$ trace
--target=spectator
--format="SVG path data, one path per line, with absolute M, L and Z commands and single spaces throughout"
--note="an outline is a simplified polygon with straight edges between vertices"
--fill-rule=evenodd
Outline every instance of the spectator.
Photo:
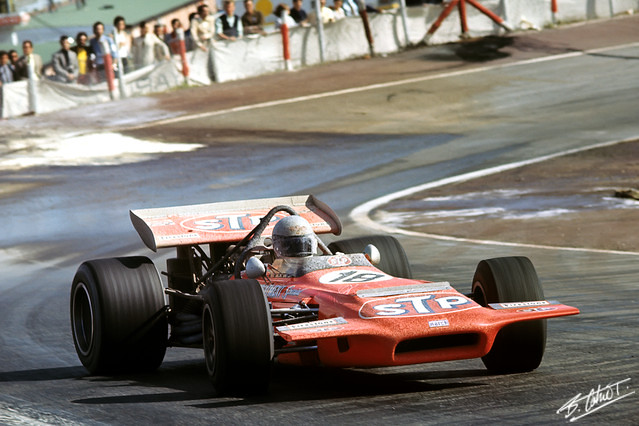
M 70 50 L 70 41 L 68 36 L 62 35 L 60 41 L 61 49 L 52 55 L 52 62 L 54 73 L 54 80 L 65 83 L 69 83 L 77 81 L 78 75 L 78 62 L 76 53 Z
M 204 4 L 198 6 L 197 11 L 197 18 L 191 21 L 191 35 L 196 46 L 206 52 L 213 41 L 213 39 L 215 28 L 215 17 L 210 14 L 210 10 L 208 6 Z
M 86 0 L 75 0 L 76 8 L 79 10 L 85 7 L 86 5 Z
M 92 53 L 90 48 L 87 44 L 88 36 L 85 32 L 79 32 L 76 37 L 76 45 L 71 48 L 72 51 L 76 53 L 78 64 L 78 83 L 84 84 L 88 84 L 90 79 L 90 73 L 92 69 L 91 54 Z
M 331 23 L 336 21 L 333 10 L 326 6 L 326 0 L 320 0 L 320 14 L 323 24 Z M 309 14 L 309 21 L 314 25 L 316 25 L 318 21 L 315 10 Z
M 289 11 L 289 6 L 281 2 L 276 8 L 274 12 L 273 12 L 276 17 L 275 25 L 276 29 L 280 29 L 284 22 L 289 28 L 297 26 L 297 24 L 294 19 L 290 16 Z
M 15 79 L 15 68 L 10 60 L 9 53 L 6 51 L 0 51 L 0 87 L 4 83 L 12 83 Z
M 246 35 L 265 35 L 266 33 L 263 28 L 264 22 L 264 18 L 261 12 L 256 10 L 254 5 L 253 0 L 244 0 L 244 4 L 246 12 L 242 16 L 241 21 Z
M 131 46 L 132 42 L 131 37 L 126 30 L 126 23 L 124 17 L 118 15 L 114 20 L 113 24 L 115 29 L 114 37 L 114 41 L 117 47 L 119 58 L 121 58 L 123 67 L 125 72 L 127 72 L 129 68 L 129 59 L 131 52 Z
M 169 47 L 171 54 L 176 55 L 180 53 L 180 40 L 178 31 L 182 28 L 181 21 L 176 18 L 171 21 L 172 32 L 166 34 L 164 40 Z
M 218 19 L 215 22 L 215 31 L 218 38 L 225 40 L 230 40 L 232 41 L 243 36 L 243 26 L 241 21 L 238 16 L 234 14 L 235 10 L 235 4 L 233 0 L 224 0 L 223 5 L 224 13 L 220 15 Z
M 185 31 L 185 41 L 186 49 L 187 51 L 191 51 L 195 49 L 195 44 L 192 33 L 192 24 L 194 20 L 199 19 L 199 14 L 198 16 L 197 12 L 192 12 L 194 13 L 189 14 L 188 20 L 189 24 L 189 28 Z
M 133 43 L 133 57 L 136 68 L 139 68 L 150 65 L 158 61 L 170 59 L 168 46 L 153 33 L 149 32 L 147 23 L 143 21 L 139 24 L 140 32 L 140 36 L 136 38 Z
M 28 65 L 33 64 L 34 73 L 36 78 L 40 78 L 42 75 L 43 64 L 41 56 L 33 52 L 33 43 L 29 40 L 25 40 L 22 45 L 23 51 L 23 56 L 16 62 L 16 76 L 18 80 L 25 80 L 29 78 L 28 71 Z
M 9 54 L 8 52 L 3 50 L 4 51 L 0 51 L 0 119 L 4 118 L 3 117 L 3 92 L 2 88 L 3 84 L 10 83 L 14 81 L 14 71 L 13 66 L 10 61 Z
M 308 16 L 305 10 L 302 8 L 303 4 L 303 0 L 293 0 L 293 7 L 290 11 L 290 15 L 295 21 L 299 25 L 304 25 L 308 23 Z
M 343 0 L 343 4 L 342 8 L 345 12 L 345 16 L 349 17 L 352 16 L 358 16 L 359 14 L 359 6 L 357 1 L 355 0 Z M 368 7 L 367 5 L 367 9 L 368 11 Z
M 94 37 L 90 39 L 90 47 L 92 55 L 92 60 L 98 73 L 99 80 L 105 80 L 105 67 L 104 58 L 105 54 L 110 54 L 114 64 L 117 57 L 117 47 L 112 39 L 104 34 L 104 26 L 102 22 L 98 21 L 94 23 L 93 28 Z M 105 52 L 105 46 L 108 51 Z
M 14 70 L 14 74 L 16 71 L 16 67 L 19 59 L 19 55 L 17 51 L 13 49 L 9 51 L 9 58 Z
M 343 0 L 334 0 L 334 3 L 332 9 L 335 20 L 339 20 L 345 18 L 346 16 L 345 9 L 344 11 L 343 4 Z
M 163 23 L 159 22 L 154 25 L 154 33 L 157 37 L 159 39 L 163 41 L 167 33 L 166 28 L 166 27 Z

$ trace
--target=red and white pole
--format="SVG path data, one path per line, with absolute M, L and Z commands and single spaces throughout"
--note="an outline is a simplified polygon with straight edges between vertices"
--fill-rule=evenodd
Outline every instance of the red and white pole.
M 551 0 L 551 8 L 552 20 L 553 24 L 556 24 L 557 22 L 558 4 L 557 0 Z
M 469 36 L 467 20 L 466 11 L 466 4 L 464 0 L 461 0 L 458 4 L 459 13 L 462 32 L 462 38 L 468 38 Z
M 112 58 L 110 53 L 108 53 L 103 56 L 104 61 L 105 73 L 110 97 L 112 100 L 116 97 L 114 96 L 115 86 L 114 82 L 115 78 L 113 68 L 113 63 Z
M 369 46 L 370 55 L 372 58 L 375 54 L 374 49 L 374 41 L 366 8 L 365 0 L 359 0 L 358 5 L 359 13 L 362 20 L 367 41 Z
M 106 80 L 111 100 L 115 99 L 114 93 L 115 89 L 114 81 L 115 77 L 113 67 L 113 62 L 111 54 L 111 49 L 109 44 L 107 41 L 103 41 L 102 44 L 103 58 L 103 62 Z
M 190 71 L 186 55 L 185 35 L 184 31 L 181 27 L 176 30 L 178 38 L 178 49 L 181 60 L 182 69 L 182 73 L 185 79 L 185 82 L 187 82 L 188 76 Z
M 282 36 L 283 54 L 285 70 L 290 71 L 292 70 L 291 62 L 290 47 L 289 29 L 285 19 L 288 17 L 288 11 L 284 10 L 281 17 L 282 23 L 280 28 L 281 36 Z

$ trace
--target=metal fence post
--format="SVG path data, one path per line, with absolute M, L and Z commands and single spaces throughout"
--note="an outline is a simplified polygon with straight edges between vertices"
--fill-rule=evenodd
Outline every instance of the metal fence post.
M 325 59 L 324 50 L 325 43 L 324 38 L 324 29 L 322 16 L 321 11 L 321 7 L 320 0 L 315 0 L 315 8 L 317 20 L 317 26 L 319 43 L 320 57 L 320 62 L 324 62 Z
M 36 75 L 34 67 L 35 66 L 34 62 L 31 57 L 31 55 L 27 61 L 27 69 L 28 81 L 27 85 L 29 104 L 29 112 L 35 114 L 37 113 L 39 108 L 38 101 L 36 82 Z
M 124 77 L 124 73 L 123 62 L 118 50 L 117 64 L 118 72 L 118 78 L 119 86 L 120 98 L 125 98 L 127 97 Z M 117 36 L 115 28 L 113 34 L 113 38 L 117 48 Z
M 400 0 L 400 11 L 402 22 L 403 28 L 406 44 L 408 46 L 412 45 L 411 44 L 409 36 L 407 18 L 407 12 L 406 1 L 404 0 Z

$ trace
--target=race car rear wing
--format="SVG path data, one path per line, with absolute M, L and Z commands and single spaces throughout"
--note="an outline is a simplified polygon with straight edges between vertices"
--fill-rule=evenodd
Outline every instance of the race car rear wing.
M 183 245 L 194 245 L 221 242 L 237 242 L 246 236 L 273 207 L 283 205 L 291 207 L 301 216 L 308 220 L 316 234 L 329 233 L 340 235 L 343 228 L 338 217 L 332 209 L 312 195 L 297 196 L 213 203 L 196 205 L 135 210 L 130 211 L 131 221 L 146 246 L 155 252 L 159 248 L 177 247 Z M 289 213 L 279 212 L 273 217 L 272 222 L 263 232 L 262 237 L 270 236 L 274 225 L 280 219 Z

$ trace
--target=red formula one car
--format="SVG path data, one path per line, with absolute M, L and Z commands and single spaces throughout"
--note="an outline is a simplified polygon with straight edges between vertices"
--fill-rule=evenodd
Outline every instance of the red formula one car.
M 272 362 L 349 367 L 391 366 L 481 357 L 488 369 L 497 372 L 525 372 L 539 367 L 545 348 L 547 318 L 578 314 L 578 309 L 545 299 L 534 268 L 526 257 L 507 257 L 480 261 L 474 276 L 470 295 L 458 292 L 447 282 L 432 282 L 412 279 L 407 256 L 395 237 L 376 236 L 339 240 L 327 246 L 316 236 L 323 233 L 341 234 L 341 224 L 334 211 L 311 195 L 131 211 L 132 223 L 146 245 L 153 250 L 176 247 L 176 257 L 168 259 L 166 267 L 167 289 L 152 262 L 143 256 L 92 260 L 81 264 L 74 278 L 71 291 L 71 321 L 75 346 L 82 364 L 93 374 L 157 369 L 163 360 L 167 346 L 203 348 L 208 374 L 218 394 L 256 394 L 267 390 Z

